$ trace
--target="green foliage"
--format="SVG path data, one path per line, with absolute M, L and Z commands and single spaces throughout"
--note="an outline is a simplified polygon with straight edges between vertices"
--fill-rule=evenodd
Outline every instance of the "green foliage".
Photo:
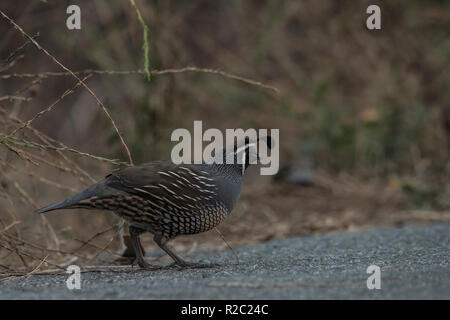
M 25 142 L 19 141 L 16 139 L 3 136 L 3 137 L 0 138 L 0 141 L 10 145 L 13 145 L 22 147 L 33 148 L 37 148 L 36 146 Z
M 314 101 L 318 104 L 317 109 L 307 118 L 306 137 L 302 144 L 302 149 L 314 153 L 321 161 L 337 172 L 347 170 L 365 173 L 372 171 L 380 173 L 398 172 L 409 170 L 414 164 L 415 159 L 411 156 L 421 145 L 421 138 L 427 118 L 427 111 L 422 105 L 402 106 L 391 105 L 387 106 L 381 106 L 372 110 L 371 116 L 365 116 L 363 111 L 357 112 L 347 106 L 338 106 L 330 105 L 326 102 L 330 84 L 326 81 L 321 81 L 313 92 Z
M 446 209 L 450 207 L 450 194 L 449 190 L 437 188 L 436 186 L 424 185 L 420 185 L 418 186 L 408 182 L 404 182 L 402 186 L 403 191 L 408 195 L 409 204 L 412 209 L 421 209 L 425 210 L 434 209 Z
M 146 79 L 149 80 L 151 75 L 150 72 L 149 52 L 148 33 L 148 27 L 143 19 L 140 11 L 137 7 L 135 3 L 135 0 L 129 0 L 132 6 L 135 8 L 138 19 L 142 27 L 143 31 L 143 43 L 142 48 L 144 52 L 144 70 L 146 75 Z

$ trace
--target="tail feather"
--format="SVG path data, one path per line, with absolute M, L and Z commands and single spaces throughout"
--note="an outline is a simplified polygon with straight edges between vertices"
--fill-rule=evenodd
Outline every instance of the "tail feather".
M 36 210 L 33 212 L 39 214 L 55 210 L 62 209 L 67 209 L 72 207 L 72 205 L 69 200 L 72 198 L 70 198 L 62 201 L 60 201 L 55 203 Z
M 55 210 L 64 209 L 68 209 L 80 207 L 82 206 L 81 201 L 89 199 L 95 197 L 99 197 L 113 194 L 117 193 L 117 191 L 105 185 L 105 181 L 102 181 L 93 185 L 87 189 L 77 194 L 72 197 L 66 199 L 44 207 L 34 211 L 34 212 L 39 214 Z

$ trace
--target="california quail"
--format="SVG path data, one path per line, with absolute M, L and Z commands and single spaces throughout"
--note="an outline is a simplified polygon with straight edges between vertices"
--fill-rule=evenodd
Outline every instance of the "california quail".
M 168 248 L 167 241 L 179 235 L 186 234 L 194 234 L 210 230 L 222 222 L 230 213 L 241 195 L 243 173 L 250 163 L 251 147 L 257 143 L 249 143 L 248 138 L 240 148 L 234 147 L 230 152 L 226 149 L 212 160 L 222 157 L 221 161 L 210 161 L 200 164 L 174 164 L 170 161 L 157 161 L 141 165 L 128 167 L 111 173 L 103 180 L 93 185 L 75 196 L 37 210 L 37 214 L 54 210 L 78 208 L 110 210 L 127 221 L 130 225 L 129 230 L 138 265 L 143 268 L 153 268 L 144 260 L 138 236 L 146 231 L 154 234 L 154 241 L 180 266 L 202 266 L 186 262 Z M 272 143 L 271 138 L 267 137 L 266 145 L 270 148 Z M 226 163 L 230 158 L 234 160 L 232 165 Z

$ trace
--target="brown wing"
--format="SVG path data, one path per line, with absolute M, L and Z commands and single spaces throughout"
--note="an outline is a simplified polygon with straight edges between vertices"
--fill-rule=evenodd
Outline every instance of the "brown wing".
M 215 202 L 217 192 L 217 188 L 207 172 L 200 170 L 193 165 L 176 165 L 169 161 L 158 161 L 147 164 L 125 168 L 107 176 L 106 181 L 108 186 L 118 190 L 123 191 L 129 194 L 136 195 L 150 201 L 157 206 L 165 209 L 174 208 L 181 210 L 186 208 L 197 209 L 203 204 Z

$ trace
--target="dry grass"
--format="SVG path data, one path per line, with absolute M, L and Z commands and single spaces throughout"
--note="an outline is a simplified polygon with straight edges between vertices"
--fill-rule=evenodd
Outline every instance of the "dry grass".
M 86 70 L 74 72 L 67 68 L 15 22 L 0 10 L 0 14 L 27 39 L 25 43 L 12 51 L 4 63 L 1 71 L 8 71 L 23 57 L 22 53 L 27 44 L 32 43 L 65 72 L 44 72 L 36 74 L 22 73 L 1 74 L 3 80 L 17 78 L 22 79 L 35 78 L 30 84 L 11 95 L 0 97 L 0 101 L 15 101 L 32 102 L 32 97 L 15 96 L 19 93 L 26 93 L 35 85 L 50 77 L 61 76 L 73 76 L 77 81 L 74 86 L 66 90 L 52 103 L 27 121 L 23 121 L 16 117 L 4 107 L 0 106 L 1 121 L 5 132 L 0 132 L 0 143 L 6 150 L 5 158 L 10 158 L 16 156 L 21 163 L 17 166 L 10 161 L 2 161 L 0 164 L 5 170 L 0 174 L 1 188 L 0 192 L 3 211 L 0 217 L 0 251 L 2 264 L 0 264 L 0 280 L 7 280 L 20 277 L 27 277 L 33 274 L 61 273 L 65 266 L 79 259 L 82 266 L 92 272 L 97 269 L 89 268 L 88 264 L 99 262 L 98 257 L 106 251 L 111 256 L 116 256 L 109 248 L 117 239 L 123 226 L 122 221 L 95 234 L 86 240 L 73 239 L 77 242 L 81 242 L 81 246 L 68 250 L 61 249 L 71 241 L 62 240 L 44 214 L 34 218 L 26 216 L 25 219 L 41 224 L 32 227 L 19 220 L 15 213 L 18 203 L 23 202 L 30 213 L 40 207 L 30 193 L 36 184 L 43 183 L 55 188 L 75 192 L 76 188 L 49 180 L 38 173 L 44 168 L 48 167 L 71 175 L 83 185 L 95 182 L 94 178 L 78 164 L 79 157 L 85 158 L 90 161 L 107 163 L 113 165 L 133 165 L 131 154 L 118 128 L 104 104 L 85 82 L 94 75 L 122 75 L 145 74 L 145 71 Z M 33 127 L 33 122 L 49 113 L 69 95 L 74 93 L 79 87 L 84 87 L 94 98 L 106 115 L 120 139 L 129 159 L 129 163 L 94 155 L 68 147 L 64 143 L 51 138 Z M 192 67 L 178 69 L 152 70 L 151 75 L 158 75 L 191 72 L 213 74 L 277 92 L 277 88 L 257 81 L 217 70 Z M 105 238 L 100 246 L 96 244 L 96 239 Z M 101 267 L 111 270 L 115 267 Z M 50 236 L 41 242 L 42 237 Z M 223 236 L 216 230 L 225 242 Z M 82 79 L 77 76 L 85 75 Z M 29 178 L 29 183 L 24 182 Z

